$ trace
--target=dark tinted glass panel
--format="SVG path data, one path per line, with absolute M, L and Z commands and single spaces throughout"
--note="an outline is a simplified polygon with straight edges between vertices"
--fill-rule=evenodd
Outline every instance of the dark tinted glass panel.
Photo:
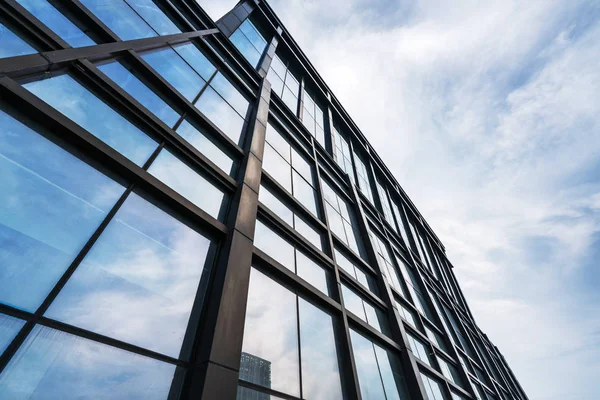
M 233 164 L 233 160 L 211 141 L 207 138 L 205 134 L 196 128 L 185 119 L 179 126 L 176 131 L 181 136 L 224 171 L 229 174 L 231 172 Z
M 107 144 L 140 166 L 146 161 L 157 146 L 156 142 L 150 138 L 134 125 L 112 109 L 69 75 L 62 75 L 52 78 L 34 82 L 24 85 L 27 89 Z
M 0 302 L 32 312 L 38 307 L 116 202 L 125 189 L 121 186 L 0 110 L 0 202 L 0 292 Z
M 35 49 L 11 31 L 4 25 L 0 22 L 0 58 L 16 56 L 28 54 L 36 53 Z
M 178 357 L 200 280 L 209 273 L 204 268 L 210 241 L 152 204 L 133 193 L 128 198 L 63 289 L 46 314 L 49 317 L 174 357 Z
M 0 356 L 11 342 L 25 323 L 23 320 L 3 314 L 0 314 Z
M 427 395 L 427 400 L 444 400 L 444 397 L 442 393 L 442 388 L 438 382 L 421 373 L 420 375 L 423 382 L 423 385 L 426 391 Z
M 174 365 L 168 364 L 46 327 L 38 325 L 33 330 L 0 376 L 0 396 L 5 399 L 17 400 L 22 399 L 126 399 L 163 399 L 167 398 L 175 369 Z
M 123 40 L 129 40 L 155 36 L 157 35 L 152 28 L 133 10 L 122 0 L 81 0 L 82 3 L 99 19 Z
M 47 26 L 72 47 L 77 47 L 94 45 L 95 43 L 74 24 L 46 0 L 18 0 L 19 3 L 44 24 Z

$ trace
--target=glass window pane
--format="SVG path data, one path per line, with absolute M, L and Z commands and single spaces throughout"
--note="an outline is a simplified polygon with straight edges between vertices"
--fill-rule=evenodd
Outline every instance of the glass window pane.
M 0 202 L 0 291 L 0 302 L 18 308 L 34 312 L 126 189 L 0 110 Z
M 181 33 L 181 31 L 160 9 L 152 0 L 127 0 L 128 4 L 160 35 L 164 35 Z
M 272 60 L 271 65 L 271 67 L 278 75 L 282 80 L 285 78 L 286 71 L 286 67 L 278 55 L 275 55 Z
M 236 400 L 283 400 L 283 398 L 272 395 L 255 390 L 242 386 L 238 386 Z M 242 353 L 242 357 L 246 356 Z M 248 379 L 243 379 L 246 380 Z
M 174 50 L 207 82 L 217 69 L 215 67 L 207 58 L 195 45 L 191 43 L 174 46 Z
M 204 268 L 210 241 L 133 192 L 127 199 L 46 313 L 47 317 L 58 320 L 174 357 L 178 357 L 182 342 L 201 278 L 209 273 Z
M 284 266 L 294 272 L 295 272 L 294 250 L 293 246 L 259 221 L 257 221 L 255 231 L 254 245 Z
M 291 153 L 292 149 L 291 146 L 285 138 L 280 134 L 278 130 L 269 123 L 268 122 L 266 132 L 266 140 L 288 163 L 292 164 Z
M 235 143 L 239 143 L 244 123 L 244 119 L 218 94 L 215 91 L 212 87 L 208 87 L 202 94 L 198 101 L 195 104 L 196 107 Z
M 115 62 L 98 66 L 98 68 L 126 92 L 129 94 L 141 104 L 154 114 L 168 126 L 173 127 L 179 118 L 179 114 L 174 110 L 161 98 L 141 81 L 130 71 L 118 62 Z
M 240 372 L 240 378 L 245 379 L 253 383 L 299 397 L 300 393 L 299 374 L 298 333 L 296 305 L 296 296 L 291 292 L 270 279 L 257 270 L 252 269 L 250 277 Z
M 364 310 L 363 305 L 362 299 L 352 290 L 342 283 L 342 292 L 344 303 L 345 308 L 354 314 L 361 319 L 366 322 L 366 318 Z
M 289 225 L 292 227 L 294 226 L 294 213 L 265 187 L 261 186 L 259 193 L 259 201 L 268 207 L 272 211 Z
M 295 115 L 297 111 L 297 108 L 298 100 L 294 93 L 290 91 L 286 86 L 283 91 L 283 95 L 282 99 L 286 105 L 294 114 Z
M 0 47 L 0 58 L 10 57 L 29 54 L 36 53 L 37 51 L 18 36 L 11 31 L 4 25 L 0 22 L 0 43 L 3 43 Z
M 351 341 L 358 377 L 361 395 L 364 400 L 380 400 L 386 398 L 384 392 L 377 362 L 375 355 L 373 344 L 368 340 L 354 331 L 350 330 Z
M 86 6 L 89 10 L 123 40 L 129 40 L 157 36 L 156 34 L 145 21 L 122 0 L 105 0 L 101 1 L 95 0 L 81 0 L 82 4 Z
M 94 95 L 69 75 L 62 75 L 34 82 L 24 85 L 25 88 L 65 115 L 79 125 L 138 165 L 142 165 L 157 147 L 156 142 Z
M 263 164 L 262 166 L 264 170 L 280 184 L 283 188 L 292 193 L 291 172 L 291 167 L 271 146 L 267 144 L 264 149 Z
M 148 170 L 148 172 L 215 218 L 219 218 L 219 213 L 224 197 L 223 193 L 195 171 L 168 151 L 163 149 Z
M 245 36 L 240 30 L 236 30 L 230 37 L 230 40 L 234 45 L 253 67 L 257 67 L 260 60 L 261 55 L 252 44 Z
M 444 398 L 440 384 L 436 381 L 430 378 L 422 373 L 420 375 L 427 393 L 428 400 L 444 400 Z
M 384 387 L 387 399 L 390 400 L 400 400 L 409 398 L 407 392 L 405 380 L 398 357 L 390 352 L 383 349 L 376 345 L 374 345 L 378 363 L 380 369 L 381 377 Z
M 274 72 L 273 68 L 270 68 L 267 77 L 268 81 L 271 83 L 272 93 L 278 94 L 276 95 L 280 97 L 282 96 L 282 92 L 284 85 L 283 80 Z
M 159 51 L 143 54 L 142 58 L 159 74 L 188 100 L 193 101 L 205 84 L 205 80 L 200 77 L 173 49 L 165 49 Z
M 206 135 L 186 120 L 183 120 L 179 127 L 177 128 L 176 132 L 198 150 L 224 171 L 229 174 L 232 172 L 233 160 L 217 146 L 206 137 Z
M 347 241 L 344 228 L 341 216 L 328 204 L 326 206 L 327 209 L 329 225 L 332 232 L 337 236 L 346 244 Z
M 300 342 L 303 398 L 308 399 L 334 400 L 343 398 L 341 386 L 332 317 L 299 297 Z
M 299 92 L 299 83 L 298 81 L 288 69 L 285 80 L 285 84 L 294 96 L 298 96 Z
M 65 41 L 72 47 L 77 47 L 94 45 L 95 43 L 74 24 L 46 0 L 18 0 L 19 3 L 33 15 Z
M 252 22 L 248 19 L 246 19 L 239 28 L 260 54 L 263 51 L 267 44 L 267 43 L 263 36 L 258 31 Z
M 422 361 L 429 366 L 431 366 L 430 353 L 429 349 L 425 347 L 425 345 L 419 340 L 415 338 L 411 335 L 407 334 L 408 343 L 414 354 L 417 357 Z
M 317 214 L 316 196 L 316 192 L 311 185 L 306 182 L 299 174 L 293 171 L 292 176 L 293 174 L 294 197 L 311 212 L 316 216 Z
M 246 114 L 249 105 L 249 101 L 220 73 L 217 74 L 209 84 L 239 113 L 241 117 L 245 118 Z
M 3 314 L 0 314 L 0 357 L 4 351 L 10 344 L 21 328 L 25 325 L 25 321 L 14 317 Z
M 322 249 L 321 235 L 299 217 L 296 214 L 295 219 L 294 229 L 303 236 L 310 242 L 318 248 Z
M 307 160 L 303 157 L 295 150 L 291 148 L 292 158 L 292 164 L 295 170 L 306 179 L 307 182 L 313 182 L 312 171 L 311 166 Z
M 175 366 L 43 326 L 37 325 L 0 376 L 0 391 L 6 399 L 14 400 L 43 398 L 48 399 L 140 399 L 167 399 L 175 370 Z
M 329 295 L 327 283 L 327 271 L 300 252 L 301 251 L 296 250 L 296 263 L 297 275 L 305 280 L 325 294 Z

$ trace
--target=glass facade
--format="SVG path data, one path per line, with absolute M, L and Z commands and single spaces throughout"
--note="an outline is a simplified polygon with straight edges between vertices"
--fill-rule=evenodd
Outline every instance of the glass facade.
M 265 400 L 342 399 L 455 400 L 528 399 L 496 347 L 478 329 L 459 288 L 443 246 L 374 151 L 265 2 L 241 1 L 219 21 L 213 21 L 193 2 L 174 0 L 82 0 L 78 2 L 15 0 L 0 7 L 0 176 L 0 399 L 213 399 Z

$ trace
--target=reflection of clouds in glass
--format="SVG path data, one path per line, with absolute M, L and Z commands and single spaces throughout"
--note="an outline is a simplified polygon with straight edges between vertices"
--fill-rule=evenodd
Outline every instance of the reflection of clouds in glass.
M 0 392 L 4 398 L 13 400 L 26 399 L 162 399 L 167 397 L 175 369 L 172 365 L 131 353 L 46 327 L 37 325 L 0 376 Z
M 175 357 L 178 356 L 200 280 L 209 272 L 203 269 L 210 242 L 208 240 L 135 194 L 131 194 L 59 295 L 47 312 L 46 316 L 127 342 Z
M 80 0 L 84 5 L 98 18 L 123 40 L 129 40 L 156 36 L 156 34 L 123 0 Z
M 210 86 L 215 89 L 217 93 L 221 95 L 242 117 L 245 117 L 246 112 L 248 108 L 249 102 L 221 73 L 217 73 L 217 74 L 210 83 Z
M 84 87 L 68 75 L 62 75 L 34 82 L 24 85 L 24 87 L 98 138 L 137 164 L 142 165 L 157 146 L 156 142 L 94 95 Z
M 11 342 L 19 331 L 24 325 L 25 321 L 14 317 L 3 314 L 0 314 L 0 356 Z
M 208 213 L 213 217 L 218 218 L 219 211 L 224 198 L 224 194 L 196 172 L 181 161 L 169 152 L 163 149 L 148 170 L 148 172 L 185 197 L 194 204 Z
M 267 143 L 264 149 L 263 164 L 262 166 L 264 170 L 284 188 L 289 192 L 292 193 L 291 173 L 291 166 Z
M 0 301 L 18 308 L 34 311 L 81 249 L 123 192 L 123 187 L 6 114 L 0 111 L 0 174 L 2 178 L 0 182 Z
M 244 333 L 243 352 L 259 357 L 271 363 L 271 388 L 295 396 L 299 396 L 299 377 L 298 338 L 296 314 L 296 296 L 292 293 L 253 268 L 251 272 Z
M 216 70 L 214 66 L 195 45 L 191 43 L 179 45 L 173 47 L 178 54 L 194 68 L 194 70 L 200 74 L 200 76 L 207 80 L 211 77 Z
M 237 30 L 231 35 L 230 40 L 234 45 L 253 67 L 257 66 L 260 59 L 260 54 L 243 34 L 240 30 Z
M 244 121 L 242 117 L 209 86 L 203 93 L 199 100 L 195 104 L 196 107 L 221 130 L 236 143 L 239 142 Z
M 179 127 L 177 129 L 177 133 L 181 136 L 224 171 L 228 173 L 231 173 L 233 162 L 231 158 L 212 142 L 208 139 L 204 133 L 197 129 L 186 120 L 183 120 Z

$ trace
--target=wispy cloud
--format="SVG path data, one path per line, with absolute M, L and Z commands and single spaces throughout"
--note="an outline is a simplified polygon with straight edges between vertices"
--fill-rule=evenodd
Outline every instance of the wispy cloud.
M 592 1 L 457 1 L 450 4 L 437 1 L 285 1 L 269 1 L 278 15 L 441 238 L 479 324 L 504 353 L 531 399 L 586 399 L 600 397 L 600 389 L 595 379 L 600 373 L 600 296 L 596 290 L 600 277 L 595 256 L 600 255 L 600 68 L 600 3 Z

